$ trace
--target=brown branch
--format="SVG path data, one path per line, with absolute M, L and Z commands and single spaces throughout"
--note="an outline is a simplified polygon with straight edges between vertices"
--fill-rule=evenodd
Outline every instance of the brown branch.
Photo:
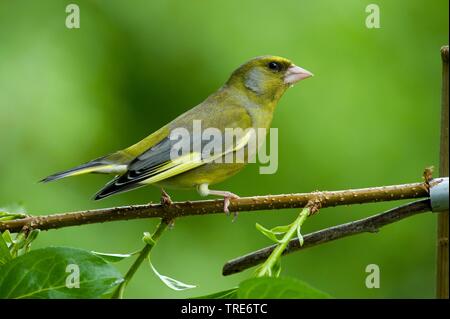
M 39 216 L 32 216 L 10 221 L 0 222 L 0 231 L 8 230 L 12 232 L 17 232 L 25 228 L 45 230 L 95 223 L 143 218 L 153 218 L 157 217 L 171 220 L 178 217 L 219 213 L 223 213 L 223 200 L 204 200 L 192 202 L 175 202 L 169 205 L 153 204 L 118 207 Z M 235 212 L 279 209 L 304 207 L 309 201 L 320 197 L 322 207 L 357 204 L 386 201 L 428 197 L 429 193 L 425 183 L 413 183 L 407 184 L 347 190 L 291 194 L 246 197 L 232 200 L 229 207 L 230 211 Z M 436 184 L 440 181 L 432 181 Z
M 429 199 L 424 199 L 398 207 L 383 213 L 359 220 L 317 231 L 303 236 L 304 242 L 301 247 L 298 239 L 292 239 L 283 253 L 283 255 L 315 246 L 321 244 L 357 234 L 368 232 L 377 232 L 382 227 L 400 220 L 417 214 L 426 212 L 431 210 Z M 227 262 L 224 266 L 222 272 L 225 276 L 240 272 L 264 262 L 276 247 L 278 245 L 273 245 L 237 258 Z

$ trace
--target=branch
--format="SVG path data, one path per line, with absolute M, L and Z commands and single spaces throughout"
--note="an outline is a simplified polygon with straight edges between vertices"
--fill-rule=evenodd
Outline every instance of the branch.
M 295 221 L 289 225 L 280 227 L 288 227 L 287 231 L 284 234 L 283 238 L 279 240 L 277 244 L 273 246 L 270 255 L 265 261 L 263 265 L 257 270 L 255 276 L 259 277 L 276 275 L 276 278 L 281 270 L 280 261 L 281 256 L 290 242 L 292 238 L 297 235 L 299 241 L 301 237 L 300 231 L 301 227 L 307 218 L 314 211 L 308 205 L 302 209 L 299 215 Z
M 180 217 L 196 215 L 203 215 L 217 213 L 223 213 L 223 200 L 204 200 L 198 201 L 175 202 L 169 205 L 156 204 L 138 205 L 82 211 L 41 216 L 30 216 L 25 218 L 8 221 L 0 222 L 0 231 L 8 230 L 12 232 L 18 232 L 25 228 L 46 230 L 87 224 L 143 218 L 153 218 L 157 217 L 170 220 Z M 230 211 L 236 212 L 293 208 L 302 208 L 311 200 L 320 199 L 322 207 L 357 204 L 428 197 L 429 193 L 428 183 L 412 183 L 406 184 L 358 189 L 291 194 L 246 197 L 238 199 L 232 199 L 229 207 Z M 435 179 L 434 183 L 440 183 Z
M 382 227 L 400 220 L 417 214 L 426 212 L 431 210 L 429 199 L 424 199 L 398 207 L 382 213 L 366 218 L 314 232 L 307 235 L 303 236 L 304 243 L 301 247 L 298 239 L 292 239 L 283 253 L 283 255 L 342 238 L 366 232 L 377 232 Z M 224 276 L 240 272 L 264 262 L 278 245 L 272 245 L 227 262 L 224 266 L 222 271 Z
M 127 285 L 134 275 L 140 266 L 148 257 L 152 249 L 162 234 L 171 222 L 166 220 L 161 220 L 155 231 L 152 236 L 147 235 L 146 243 L 143 249 L 140 251 L 138 256 L 127 272 L 123 280 L 113 293 L 111 297 L 113 299 L 122 299 L 124 291 Z

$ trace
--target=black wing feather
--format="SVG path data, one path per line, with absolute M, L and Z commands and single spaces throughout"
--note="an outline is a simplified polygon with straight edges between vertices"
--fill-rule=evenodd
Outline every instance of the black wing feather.
M 173 144 L 177 142 L 167 138 L 166 138 L 137 157 L 128 165 L 128 171 L 124 174 L 116 178 L 109 183 L 95 195 L 94 199 L 97 200 L 107 197 L 114 194 L 127 191 L 144 186 L 146 186 L 138 183 L 152 176 L 151 172 L 159 166 L 169 162 L 170 160 L 170 154 Z

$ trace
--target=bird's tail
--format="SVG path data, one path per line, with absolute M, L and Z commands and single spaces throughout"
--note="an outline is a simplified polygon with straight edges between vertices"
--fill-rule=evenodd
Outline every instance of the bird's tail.
M 118 186 L 118 182 L 121 176 L 119 176 L 107 184 L 101 190 L 96 193 L 93 199 L 96 200 L 100 200 L 115 194 L 129 191 L 138 188 L 145 186 L 145 184 L 136 183 L 123 186 Z
M 120 174 L 126 171 L 127 164 L 122 161 L 112 161 L 110 156 L 106 156 L 91 161 L 73 168 L 53 174 L 45 178 L 40 181 L 45 183 L 61 179 L 66 177 L 75 176 L 91 173 L 116 174 Z

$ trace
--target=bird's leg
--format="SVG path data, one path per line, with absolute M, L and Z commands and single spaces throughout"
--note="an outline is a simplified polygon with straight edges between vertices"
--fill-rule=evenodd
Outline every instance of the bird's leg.
M 230 199 L 237 199 L 240 197 L 239 196 L 235 194 L 228 191 L 212 190 L 208 189 L 208 184 L 202 184 L 197 187 L 198 193 L 202 196 L 214 195 L 218 196 L 222 196 L 224 199 L 224 212 L 228 215 L 230 214 L 229 209 Z M 233 216 L 233 221 L 235 220 L 238 214 L 238 212 L 233 212 L 234 218 Z
M 170 196 L 167 193 L 162 187 L 161 190 L 161 200 L 160 200 L 162 205 L 164 206 L 168 206 L 172 204 L 173 203 Z
M 173 202 L 172 202 L 171 198 L 163 188 L 161 188 L 161 198 L 160 200 L 162 207 L 163 205 L 163 209 L 168 206 L 172 205 Z M 173 218 L 168 225 L 169 230 L 170 229 L 174 229 L 173 228 L 175 224 L 175 220 Z

